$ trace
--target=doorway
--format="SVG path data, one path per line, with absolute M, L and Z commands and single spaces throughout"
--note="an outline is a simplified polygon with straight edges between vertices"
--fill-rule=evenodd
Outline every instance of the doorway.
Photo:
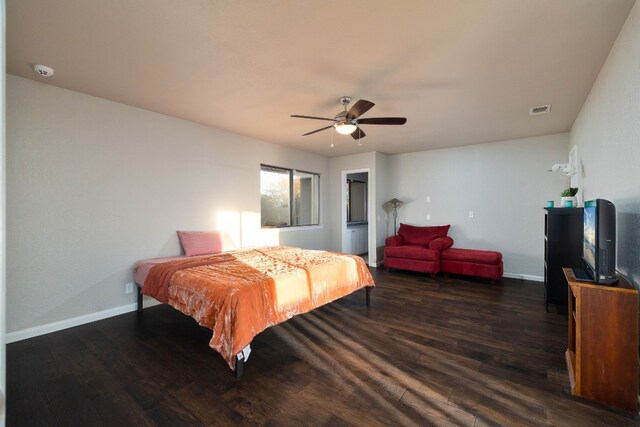
M 372 242 L 371 234 L 375 224 L 370 221 L 372 213 L 370 208 L 372 187 L 369 181 L 370 169 L 360 169 L 358 170 L 350 170 L 342 172 L 342 200 L 341 207 L 342 213 L 341 217 L 342 239 L 342 252 L 361 256 L 368 265 L 372 260 L 370 256 L 370 242 Z

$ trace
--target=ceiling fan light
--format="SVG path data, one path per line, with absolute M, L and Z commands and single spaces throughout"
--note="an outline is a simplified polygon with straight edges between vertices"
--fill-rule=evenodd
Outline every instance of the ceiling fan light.
M 334 125 L 335 128 L 337 132 L 343 135 L 348 135 L 353 133 L 357 128 L 357 126 L 351 123 L 345 122 L 339 122 Z

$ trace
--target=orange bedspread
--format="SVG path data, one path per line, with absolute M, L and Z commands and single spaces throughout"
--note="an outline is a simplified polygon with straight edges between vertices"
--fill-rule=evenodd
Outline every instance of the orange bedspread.
M 340 298 L 366 286 L 375 286 L 372 277 L 362 258 L 350 255 L 280 246 L 228 252 L 194 260 L 187 259 L 168 262 L 153 266 L 143 285 L 142 292 L 172 306 L 195 319 L 201 325 L 214 331 L 209 345 L 218 351 L 228 363 L 235 370 L 235 356 L 259 333 L 271 326 Z

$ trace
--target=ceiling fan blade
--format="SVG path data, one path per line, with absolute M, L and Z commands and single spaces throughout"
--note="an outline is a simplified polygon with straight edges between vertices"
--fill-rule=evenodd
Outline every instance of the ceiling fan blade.
M 304 134 L 301 136 L 306 136 L 320 131 L 328 129 L 333 127 L 333 125 L 331 125 L 324 127 Z
M 406 123 L 407 119 L 403 117 L 385 117 L 381 118 L 369 118 L 359 119 L 357 124 L 364 124 L 385 125 L 402 125 Z
M 357 140 L 365 137 L 366 135 L 363 130 L 359 127 L 350 135 L 354 138 L 353 139 Z
M 298 115 L 292 115 L 289 117 L 296 118 L 313 119 L 320 120 L 335 121 L 335 119 L 319 117 L 312 116 Z
M 348 112 L 346 116 L 347 119 L 350 120 L 357 118 L 372 108 L 375 104 L 369 101 L 361 99 L 354 104 Z

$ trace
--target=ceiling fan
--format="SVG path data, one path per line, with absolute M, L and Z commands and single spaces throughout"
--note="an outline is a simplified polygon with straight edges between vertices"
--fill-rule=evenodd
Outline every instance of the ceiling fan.
M 362 99 L 358 101 L 347 111 L 347 106 L 351 101 L 352 97 L 344 96 L 339 99 L 340 104 L 344 105 L 344 111 L 340 112 L 333 118 L 329 118 L 300 115 L 291 115 L 291 117 L 309 119 L 322 120 L 334 122 L 333 124 L 301 135 L 305 136 L 334 127 L 337 132 L 344 135 L 350 135 L 357 140 L 367 136 L 359 126 L 364 124 L 385 125 L 402 125 L 406 123 L 407 119 L 403 117 L 361 118 L 359 117 L 370 110 L 375 104 L 372 102 Z

